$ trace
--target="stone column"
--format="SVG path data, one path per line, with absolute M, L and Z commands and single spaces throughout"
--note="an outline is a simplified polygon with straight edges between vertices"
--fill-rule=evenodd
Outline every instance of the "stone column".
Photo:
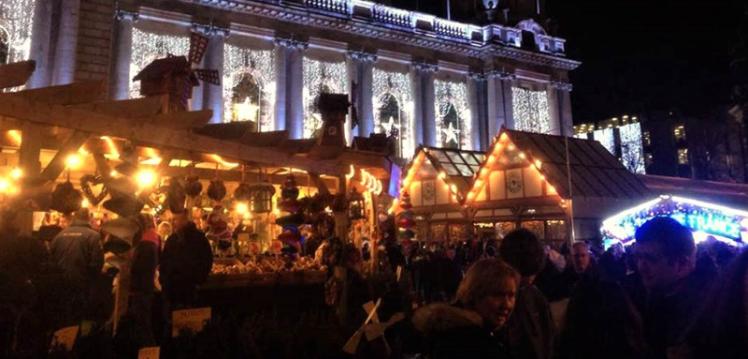
M 437 65 L 421 62 L 412 62 L 412 80 L 414 88 L 413 96 L 414 100 L 414 120 L 416 124 L 415 134 L 416 136 L 416 142 L 428 146 L 435 146 L 437 137 L 436 128 L 436 122 L 434 75 L 438 69 Z
M 59 31 L 56 46 L 53 76 L 53 85 L 59 85 L 69 84 L 74 81 L 76 58 L 79 16 L 80 8 L 80 0 L 61 0 L 61 11 L 59 23 Z
M 203 61 L 202 68 L 210 70 L 218 70 L 219 74 L 219 85 L 217 85 L 201 81 L 204 90 L 202 109 L 209 109 L 213 111 L 213 115 L 210 122 L 213 123 L 224 123 L 223 83 L 224 47 L 225 39 L 229 34 L 228 29 L 211 26 L 207 29 L 206 34 L 210 38 Z
M 477 150 L 485 150 L 486 146 L 486 141 L 481 134 L 486 134 L 483 118 L 484 120 L 483 113 L 481 106 L 481 98 L 485 96 L 484 87 L 483 85 L 486 81 L 485 76 L 480 73 L 470 73 L 468 76 L 467 85 L 471 118 L 471 129 L 470 138 L 472 146 L 470 149 Z
M 51 21 L 53 1 L 36 1 L 33 17 L 33 22 L 30 52 L 30 58 L 36 62 L 36 68 L 32 75 L 27 82 L 27 87 L 31 89 L 36 88 L 49 86 L 51 82 Z
M 112 80 L 110 84 L 110 92 L 114 100 L 121 100 L 129 98 L 129 91 L 131 79 L 130 68 L 132 49 L 132 42 L 133 24 L 138 20 L 138 14 L 136 13 L 123 10 L 118 10 L 116 16 L 117 23 L 115 43 L 113 44 L 114 50 L 114 63 L 112 76 Z
M 515 76 L 506 72 L 496 71 L 488 72 L 487 79 L 487 127 L 489 139 L 497 135 L 503 126 L 512 130 L 514 127 L 512 93 L 512 87 Z
M 275 131 L 286 130 L 286 116 L 287 100 L 286 96 L 287 88 L 287 75 L 288 65 L 287 67 L 289 52 L 288 40 L 282 39 L 276 39 L 274 51 L 276 88 L 274 110 Z
M 555 90 L 557 102 L 559 119 L 560 134 L 566 136 L 573 136 L 573 121 L 571 104 L 570 93 L 572 91 L 573 87 L 571 83 L 563 82 L 552 82 L 551 87 Z
M 548 107 L 550 122 L 550 128 L 549 133 L 555 135 L 561 135 L 561 129 L 559 109 L 559 102 L 557 96 L 557 91 L 550 83 L 546 89 L 546 94 L 548 102 Z
M 280 57 L 285 61 L 280 61 L 277 65 L 277 71 L 285 72 L 285 85 L 280 85 L 279 88 L 286 87 L 283 94 L 278 93 L 283 100 L 285 107 L 282 109 L 276 108 L 276 114 L 283 117 L 276 117 L 276 122 L 283 121 L 283 129 L 288 130 L 290 138 L 295 139 L 299 139 L 303 138 L 304 113 L 303 90 L 303 55 L 304 51 L 308 46 L 307 42 L 290 39 L 276 39 L 276 47 L 284 49 L 276 52 L 277 58 Z M 279 74 L 278 81 L 282 81 L 284 76 Z M 277 104 L 277 106 L 282 106 L 282 104 Z
M 373 65 L 377 58 L 375 54 L 359 51 L 349 51 L 347 55 L 350 83 L 356 82 L 356 104 L 359 123 L 357 128 L 358 136 L 363 137 L 369 137 L 374 130 L 374 120 L 373 97 L 372 93 L 373 89 Z M 353 90 L 353 85 L 350 89 Z
M 413 103 L 414 143 L 416 148 L 424 143 L 423 138 L 423 107 L 422 84 L 422 80 L 420 71 L 414 62 L 411 66 L 409 75 L 410 79 Z

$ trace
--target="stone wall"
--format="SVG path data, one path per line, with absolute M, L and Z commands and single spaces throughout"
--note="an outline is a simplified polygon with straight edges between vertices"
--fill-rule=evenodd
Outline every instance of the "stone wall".
M 113 41 L 115 2 L 111 0 L 80 0 L 80 8 L 79 31 L 77 45 L 77 63 L 75 75 L 76 81 L 97 80 L 108 80 L 111 66 L 111 49 Z

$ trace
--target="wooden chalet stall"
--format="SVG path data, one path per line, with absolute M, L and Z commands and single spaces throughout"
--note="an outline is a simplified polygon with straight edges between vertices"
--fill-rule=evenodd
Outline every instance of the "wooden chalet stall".
M 462 206 L 465 195 L 472 185 L 473 177 L 477 172 L 485 156 L 483 152 L 426 147 L 422 147 L 417 152 L 407 171 L 402 186 L 401 193 L 409 193 L 417 223 L 416 233 L 419 240 L 429 240 L 447 242 L 464 239 L 470 227 L 470 220 L 468 214 Z
M 607 216 L 636 203 L 649 195 L 649 191 L 637 176 L 626 170 L 619 161 L 595 141 L 503 129 L 497 137 L 487 153 L 468 152 L 473 158 L 480 159 L 480 164 L 465 163 L 458 166 L 451 158 L 464 155 L 465 151 L 438 149 L 423 149 L 415 158 L 403 184 L 403 192 L 408 191 L 412 197 L 413 210 L 432 227 L 436 224 L 459 228 L 469 222 L 475 227 L 471 229 L 477 237 L 500 237 L 512 229 L 523 227 L 529 229 L 550 244 L 559 245 L 572 239 L 571 223 L 574 222 L 574 238 L 578 240 L 599 238 L 600 222 Z M 425 188 L 436 193 L 430 201 L 423 200 Z M 469 233 L 455 231 L 455 238 L 469 238 Z M 457 166 L 451 174 L 444 168 L 446 163 Z
M 55 213 L 50 208 L 50 194 L 55 186 L 68 182 L 83 195 L 80 206 L 88 207 L 99 222 L 118 217 L 105 207 L 114 190 L 123 192 L 122 186 L 114 186 L 124 180 L 134 189 L 128 195 L 144 202 L 143 211 L 169 216 L 159 209 L 165 207 L 165 189 L 172 179 L 186 181 L 198 194 L 187 196 L 185 208 L 192 211 L 194 220 L 203 220 L 219 205 L 232 223 L 253 229 L 245 240 L 262 241 L 253 245 L 255 253 L 232 253 L 236 259 L 281 246 L 276 240 L 284 229 L 276 224 L 276 219 L 288 215 L 280 207 L 281 187 L 293 176 L 299 190 L 299 199 L 321 194 L 326 204 L 336 198 L 345 202 L 353 187 L 365 195 L 368 219 L 364 225 L 374 226 L 374 202 L 389 200 L 380 194 L 389 177 L 390 163 L 386 153 L 346 148 L 341 126 L 348 109 L 347 95 L 327 95 L 320 105 L 325 121 L 323 135 L 313 139 L 294 140 L 284 131 L 257 133 L 253 123 L 208 124 L 212 111 L 180 111 L 168 93 L 127 100 L 108 100 L 105 82 L 78 82 L 67 85 L 0 93 L 0 146 L 0 202 L 4 210 L 13 209 L 15 226 L 28 235 Z M 23 85 L 33 70 L 33 62 L 0 66 L 0 89 Z M 249 187 L 264 186 L 272 200 L 270 207 L 254 206 L 256 199 L 240 200 L 235 192 L 242 183 Z M 332 205 L 338 233 L 344 239 L 347 235 L 349 222 L 345 207 Z M 130 167 L 132 172 L 121 170 Z

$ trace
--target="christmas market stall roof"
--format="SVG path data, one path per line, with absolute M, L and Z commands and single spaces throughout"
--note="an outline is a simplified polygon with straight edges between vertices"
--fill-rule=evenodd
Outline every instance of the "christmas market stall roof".
M 456 194 L 460 198 L 464 198 L 466 193 L 472 185 L 472 181 L 485 157 L 484 152 L 445 148 L 427 147 L 422 147 L 421 150 L 426 158 L 428 158 L 438 173 L 444 173 L 446 178 L 446 182 L 450 185 L 454 184 L 457 188 Z
M 597 141 L 502 129 L 487 154 L 494 157 L 506 154 L 501 149 L 504 144 L 512 149 L 514 145 L 522 158 L 534 166 L 559 197 L 566 200 L 573 200 L 575 216 L 600 217 L 600 211 L 608 212 L 623 209 L 641 199 L 650 196 L 650 191 L 637 176 L 629 171 Z M 478 185 L 486 184 L 488 171 L 481 171 L 481 181 L 475 181 Z M 482 188 L 474 187 L 468 197 L 475 197 Z M 489 157 L 482 166 L 488 166 Z
M 644 183 L 651 192 L 658 195 L 675 195 L 688 197 L 717 204 L 727 205 L 746 210 L 748 210 L 748 185 L 740 183 L 731 183 L 695 180 L 686 178 L 648 175 L 638 175 L 639 179 Z

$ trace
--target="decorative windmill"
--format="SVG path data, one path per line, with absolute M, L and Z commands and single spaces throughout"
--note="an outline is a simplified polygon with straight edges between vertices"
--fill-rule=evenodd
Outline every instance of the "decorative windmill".
M 165 94 L 169 95 L 168 111 L 188 111 L 188 101 L 192 96 L 192 87 L 199 85 L 199 80 L 220 86 L 219 71 L 214 69 L 197 69 L 193 67 L 200 63 L 206 51 L 209 41 L 208 37 L 192 32 L 190 39 L 190 47 L 188 57 L 169 55 L 165 58 L 157 59 L 150 63 L 133 78 L 134 81 L 141 81 L 141 96 L 157 96 Z

